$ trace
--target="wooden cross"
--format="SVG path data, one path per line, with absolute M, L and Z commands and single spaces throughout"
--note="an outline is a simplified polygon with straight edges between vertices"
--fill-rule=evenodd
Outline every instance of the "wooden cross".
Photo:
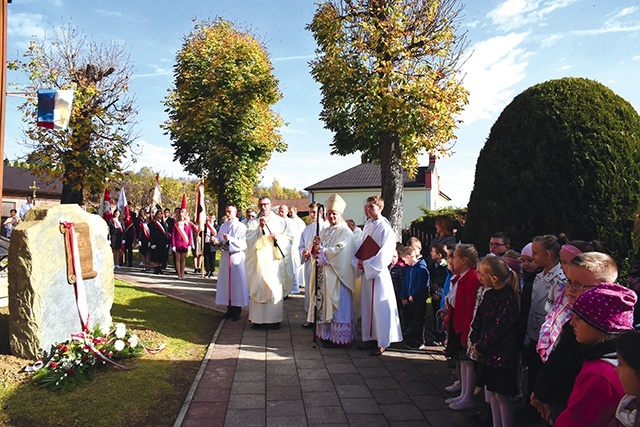
M 28 187 L 29 188 L 33 190 L 32 195 L 33 200 L 35 203 L 36 195 L 36 190 L 41 189 L 37 186 L 36 185 L 36 181 L 33 181 L 33 185 Z

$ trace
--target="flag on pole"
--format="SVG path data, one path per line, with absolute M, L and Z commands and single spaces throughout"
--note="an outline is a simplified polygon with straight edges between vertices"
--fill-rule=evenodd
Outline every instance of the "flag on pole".
M 113 216 L 111 210 L 111 198 L 110 193 L 108 187 L 105 187 L 103 198 L 103 201 L 100 207 L 100 214 L 103 218 L 105 221 L 109 221 Z
M 160 186 L 159 181 L 159 174 L 156 174 L 155 180 L 156 182 L 152 198 L 153 206 L 150 207 L 150 211 L 151 209 L 155 210 L 156 206 L 162 207 L 162 199 Z
M 74 90 L 38 90 L 38 111 L 37 126 L 44 127 L 49 129 L 64 130 L 68 129 L 74 95 Z
M 198 232 L 203 231 L 205 227 L 206 217 L 205 207 L 204 200 L 204 184 L 203 179 L 199 181 L 196 200 L 196 215 L 195 219 L 198 227 Z
M 125 193 L 124 187 L 122 187 L 118 199 L 117 206 L 122 215 L 125 226 L 125 230 L 129 229 L 133 224 L 133 222 L 128 204 Z
M 181 209 L 187 210 L 188 212 L 188 205 L 187 200 L 186 193 L 183 193 L 181 204 Z

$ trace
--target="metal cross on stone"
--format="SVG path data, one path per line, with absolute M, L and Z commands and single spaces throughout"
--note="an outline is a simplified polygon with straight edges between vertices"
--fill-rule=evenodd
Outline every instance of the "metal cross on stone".
M 33 185 L 28 187 L 29 188 L 33 190 L 32 195 L 33 200 L 35 203 L 36 195 L 36 190 L 41 189 L 37 186 L 36 185 L 36 181 L 33 181 Z

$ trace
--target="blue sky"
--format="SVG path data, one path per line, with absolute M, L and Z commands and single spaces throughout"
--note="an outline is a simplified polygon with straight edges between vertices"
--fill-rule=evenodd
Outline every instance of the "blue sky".
M 316 6 L 313 0 L 224 0 L 167 2 L 142 0 L 101 2 L 74 0 L 14 0 L 8 7 L 8 60 L 21 55 L 33 34 L 41 37 L 65 23 L 72 23 L 96 42 L 121 40 L 130 51 L 134 72 L 131 90 L 137 99 L 141 154 L 130 168 L 136 170 L 147 165 L 164 176 L 187 177 L 178 163 L 174 163 L 170 141 L 159 126 L 166 118 L 162 102 L 172 84 L 172 67 L 183 38 L 193 27 L 192 19 L 222 17 L 252 31 L 263 41 L 272 60 L 284 98 L 274 107 L 288 124 L 281 132 L 289 147 L 287 153 L 275 153 L 262 176 L 262 184 L 269 185 L 275 178 L 284 187 L 301 189 L 358 164 L 359 155 L 343 157 L 329 155 L 331 134 L 319 119 L 321 92 L 309 73 L 308 61 L 314 57 L 315 43 L 311 34 L 303 28 L 311 21 Z M 603 83 L 640 110 L 640 7 L 637 0 L 509 0 L 501 1 L 467 0 L 460 29 L 467 32 L 469 57 L 464 66 L 464 84 L 470 92 L 470 102 L 462 116 L 463 123 L 456 133 L 458 137 L 451 157 L 439 159 L 437 163 L 442 190 L 451 197 L 455 206 L 466 206 L 473 184 L 476 160 L 493 124 L 505 106 L 518 94 L 530 86 L 552 79 L 567 77 L 586 77 Z M 5 158 L 14 159 L 26 153 L 17 142 L 20 133 L 20 116 L 16 109 L 21 100 L 10 96 L 7 100 Z M 18 76 L 10 74 L 9 81 L 17 81 Z

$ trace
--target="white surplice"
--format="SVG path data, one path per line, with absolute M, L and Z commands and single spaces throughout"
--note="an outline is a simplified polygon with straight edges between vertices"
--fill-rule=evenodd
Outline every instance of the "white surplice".
M 215 240 L 218 242 L 224 242 L 223 234 L 228 234 L 228 245 L 221 252 L 221 256 L 218 273 L 216 297 L 216 304 L 226 306 L 230 306 L 243 307 L 249 305 L 249 296 L 246 277 L 245 264 L 245 252 L 247 248 L 246 237 L 246 226 L 237 219 L 233 219 L 222 224 Z
M 399 342 L 403 339 L 400 325 L 398 309 L 389 268 L 392 258 L 396 251 L 396 236 L 387 219 L 381 216 L 377 220 L 366 222 L 363 232 L 362 241 L 369 235 L 380 247 L 378 253 L 369 259 L 363 262 L 364 271 L 357 269 L 357 274 L 361 276 L 360 290 L 361 294 L 361 304 L 362 336 L 363 341 L 377 340 L 380 348 L 387 348 L 391 342 Z M 353 265 L 355 266 L 358 260 L 353 256 Z

